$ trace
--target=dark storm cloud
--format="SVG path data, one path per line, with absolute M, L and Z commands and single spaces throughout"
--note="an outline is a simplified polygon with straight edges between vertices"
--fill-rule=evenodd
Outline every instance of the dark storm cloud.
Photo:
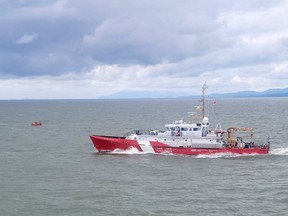
M 145 65 L 154 64 L 164 61 L 177 62 L 189 57 L 199 56 L 212 49 L 219 48 L 219 44 L 226 44 L 225 39 L 217 30 L 219 27 L 216 21 L 219 7 L 225 8 L 225 1 L 212 2 L 208 1 L 199 2 L 195 1 L 126 1 L 76 1 L 26 1 L 2 1 L 0 10 L 2 18 L 0 22 L 1 40 L 1 56 L 6 59 L 0 62 L 0 74 L 6 74 L 24 76 L 30 75 L 57 74 L 80 71 L 84 68 L 88 68 L 95 64 L 141 64 Z M 37 40 L 29 40 L 25 43 L 14 43 L 25 35 L 37 35 Z
M 199 56 L 207 51 L 217 47 L 219 43 L 223 43 L 222 37 L 217 33 L 218 25 L 215 21 L 215 14 L 202 14 L 201 7 L 199 8 L 190 1 L 180 1 L 176 4 L 162 2 L 162 4 L 148 1 L 144 4 L 130 4 L 131 7 L 115 9 L 113 14 L 99 25 L 95 27 L 95 31 L 89 34 L 85 34 L 83 41 L 85 50 L 90 53 L 93 58 L 108 63 L 121 63 L 155 64 L 164 61 L 172 61 L 170 62 L 180 61 L 188 57 Z
M 65 9 L 65 2 L 51 2 L 39 1 L 23 1 L 15 2 L 14 6 L 10 1 L 3 10 L 2 6 L 0 12 L 4 12 L 0 22 L 1 40 L 0 44 L 1 48 L 0 53 L 1 58 L 0 63 L 0 74 L 18 76 L 22 76 L 50 74 L 58 74 L 80 70 L 84 67 L 81 63 L 86 64 L 85 59 L 78 54 L 77 50 L 82 39 L 82 32 L 86 30 L 87 25 L 80 20 L 75 18 L 70 8 Z M 2 3 L 5 6 L 6 2 Z

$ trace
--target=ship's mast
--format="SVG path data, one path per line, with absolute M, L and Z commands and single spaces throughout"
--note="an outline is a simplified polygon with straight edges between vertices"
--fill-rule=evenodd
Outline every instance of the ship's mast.
M 205 116 L 205 92 L 208 88 L 208 85 L 206 84 L 206 80 L 202 87 L 202 120 Z

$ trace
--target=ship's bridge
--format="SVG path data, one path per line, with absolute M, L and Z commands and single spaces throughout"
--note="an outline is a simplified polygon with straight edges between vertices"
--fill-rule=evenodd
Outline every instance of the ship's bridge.
M 172 124 L 169 124 L 165 125 L 166 130 L 166 134 L 173 136 L 201 136 L 202 134 L 202 123 L 191 124 L 180 122 L 176 122 Z

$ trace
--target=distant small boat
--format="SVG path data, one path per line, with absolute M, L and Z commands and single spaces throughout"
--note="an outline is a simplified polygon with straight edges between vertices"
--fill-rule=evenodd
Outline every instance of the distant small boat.
M 33 121 L 32 126 L 41 126 L 43 124 L 41 122 L 37 121 L 35 122 L 34 123 Z

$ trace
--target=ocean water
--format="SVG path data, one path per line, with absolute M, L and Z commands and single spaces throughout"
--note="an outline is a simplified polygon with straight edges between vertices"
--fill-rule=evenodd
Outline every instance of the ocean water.
M 195 215 L 212 216 L 235 215 L 251 216 L 264 215 L 288 215 L 288 98 L 259 98 L 257 99 L 236 99 L 216 100 L 216 105 L 211 106 L 209 118 L 211 127 L 221 121 L 223 129 L 231 126 L 254 127 L 256 140 L 265 142 L 270 135 L 271 151 L 270 155 L 253 155 L 247 156 L 227 155 L 205 156 L 185 156 L 142 154 L 134 150 L 109 154 L 98 154 L 89 139 L 89 134 L 122 135 L 134 129 L 163 129 L 164 124 L 185 118 L 187 113 L 197 104 L 197 100 L 178 99 L 116 100 L 48 100 L 0 101 L 0 216 L 74 215 L 124 215 Z M 43 125 L 39 127 L 30 126 L 33 121 L 41 121 Z

